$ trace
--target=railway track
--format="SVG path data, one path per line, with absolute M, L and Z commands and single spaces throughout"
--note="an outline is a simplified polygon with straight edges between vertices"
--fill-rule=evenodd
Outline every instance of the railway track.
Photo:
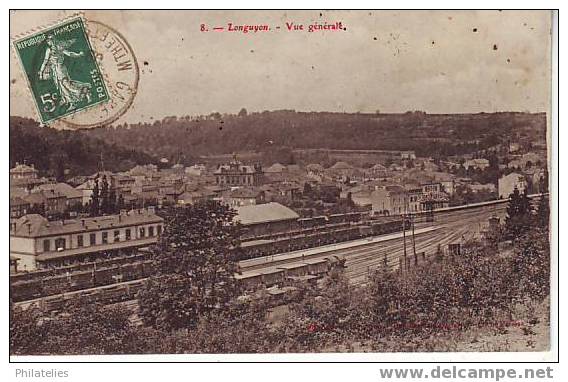
M 253 266 L 247 267 L 245 262 L 243 270 L 255 270 L 259 272 L 277 265 L 298 263 L 309 258 L 314 259 L 332 256 L 339 256 L 346 259 L 346 276 L 353 284 L 360 284 L 364 283 L 369 272 L 377 268 L 384 263 L 385 253 L 387 258 L 387 266 L 395 269 L 399 267 L 399 259 L 404 253 L 404 246 L 402 237 L 398 237 L 382 241 L 371 243 L 363 243 L 356 247 L 341 249 L 331 249 L 327 251 L 306 256 L 287 257 L 271 256 L 278 261 L 272 261 L 267 257 L 263 264 L 261 259 L 256 259 L 252 262 Z M 416 224 L 417 229 L 428 227 L 437 226 L 437 230 L 422 233 L 415 235 L 417 253 L 425 252 L 429 256 L 435 253 L 439 244 L 443 247 L 458 240 L 472 238 L 480 223 L 485 221 L 491 216 L 504 216 L 506 205 L 500 204 L 484 208 L 480 210 L 461 210 L 452 212 L 443 217 L 438 217 L 438 221 L 443 218 L 443 223 L 426 223 Z M 412 241 L 410 231 L 407 231 L 407 253 L 409 257 L 413 257 Z
M 469 214 L 469 219 L 463 220 L 464 216 L 460 216 L 460 219 L 447 223 L 433 236 L 426 238 L 417 238 L 416 243 L 416 253 L 425 252 L 428 257 L 436 252 L 439 244 L 443 248 L 453 242 L 465 239 L 471 239 L 474 235 L 471 229 L 471 225 L 477 223 L 479 218 L 478 214 Z M 355 284 L 360 284 L 364 283 L 369 271 L 374 270 L 384 263 L 384 257 L 377 257 L 372 255 L 352 260 L 348 259 L 346 262 L 347 267 L 346 274 L 349 280 Z M 400 265 L 399 258 L 404 255 L 403 243 L 398 243 L 394 245 L 383 249 L 383 253 L 387 253 L 387 265 L 396 270 Z M 412 263 L 413 252 L 412 247 L 412 241 L 407 242 L 407 255 Z M 455 226 L 455 221 L 461 221 L 461 226 Z
M 354 284 L 359 285 L 365 283 L 370 272 L 380 267 L 384 262 L 384 256 L 377 257 L 372 255 L 362 259 L 358 258 L 353 261 L 347 260 L 346 265 L 347 266 L 346 273 L 347 278 Z M 445 246 L 461 238 L 466 231 L 461 230 L 450 233 L 438 232 L 435 236 L 425 240 L 416 242 L 416 253 L 425 252 L 426 257 L 431 257 L 437 250 L 438 245 Z M 398 243 L 390 248 L 385 248 L 383 254 L 388 250 L 387 259 L 387 266 L 393 269 L 397 269 L 401 266 L 399 259 L 404 256 L 403 244 Z M 414 264 L 414 255 L 411 245 L 407 245 L 407 257 L 410 261 L 410 264 Z
M 302 256 L 302 252 L 309 252 L 309 250 L 254 259 L 241 262 L 241 267 L 244 272 L 253 271 L 262 272 L 262 270 L 286 264 L 299 264 L 306 260 L 324 259 L 333 256 L 339 256 L 345 258 L 347 268 L 345 273 L 352 284 L 361 284 L 366 282 L 369 272 L 377 268 L 384 263 L 385 254 L 388 266 L 394 269 L 399 268 L 399 258 L 404 255 L 403 240 L 400 234 L 388 234 L 386 239 L 381 241 L 379 237 L 372 238 L 369 243 L 360 238 L 360 244 L 344 248 L 334 248 L 350 242 L 320 247 L 321 251 Z M 417 253 L 424 252 L 429 256 L 436 252 L 438 245 L 444 246 L 464 237 L 469 239 L 472 235 L 472 227 L 485 223 L 490 216 L 504 217 L 507 204 L 496 204 L 480 208 L 456 210 L 437 216 L 436 222 L 416 223 L 415 231 L 419 231 L 415 236 Z M 92 288 L 64 294 L 70 296 L 94 293 L 101 290 L 117 287 L 127 283 L 137 284 L 143 282 L 143 279 Z M 407 230 L 407 253 L 412 263 L 413 251 L 411 233 Z M 137 307 L 137 300 L 129 300 L 117 303 Z M 32 300 L 19 302 L 17 305 L 28 306 L 38 301 Z M 323 247 L 329 247 L 328 251 Z

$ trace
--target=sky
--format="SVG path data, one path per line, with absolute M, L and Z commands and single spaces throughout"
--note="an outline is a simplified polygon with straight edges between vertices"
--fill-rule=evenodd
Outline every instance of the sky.
M 119 31 L 132 47 L 141 69 L 138 93 L 129 111 L 116 123 L 147 122 L 169 116 L 201 115 L 213 112 L 236 113 L 243 107 L 250 111 L 293 109 L 300 111 L 377 112 L 393 113 L 419 110 L 431 113 L 468 113 L 506 111 L 540 112 L 549 110 L 550 86 L 550 13 L 545 11 L 231 11 L 89 11 L 84 13 L 85 19 L 100 21 Z M 72 13 L 61 11 L 12 11 L 10 18 L 10 38 L 54 22 Z M 11 115 L 35 117 L 35 110 L 16 56 L 11 54 Z M 329 23 L 341 22 L 346 29 L 338 31 L 287 31 L 286 22 L 298 24 Z M 268 32 L 248 33 L 226 31 L 229 22 L 235 24 L 267 24 L 272 29 Z M 223 32 L 210 30 L 214 26 L 224 26 Z M 209 27 L 209 32 L 200 32 L 203 23 Z

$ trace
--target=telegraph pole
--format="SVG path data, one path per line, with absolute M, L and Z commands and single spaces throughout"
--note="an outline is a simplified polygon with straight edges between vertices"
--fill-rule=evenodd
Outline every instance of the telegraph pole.
M 406 240 L 406 227 L 405 223 L 406 207 L 406 196 L 404 196 L 404 211 L 402 215 L 402 219 L 403 237 L 403 244 L 404 264 L 407 270 L 408 267 L 407 260 Z
M 416 253 L 415 236 L 415 215 L 411 215 L 411 219 L 412 235 L 413 253 L 416 259 Z

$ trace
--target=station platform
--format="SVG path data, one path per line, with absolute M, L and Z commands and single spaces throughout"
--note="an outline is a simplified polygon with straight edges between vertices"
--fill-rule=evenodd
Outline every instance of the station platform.
M 271 263 L 294 260 L 300 260 L 321 254 L 367 245 L 371 245 L 382 242 L 399 239 L 403 237 L 403 232 L 397 232 L 395 233 L 370 237 L 348 241 L 340 243 L 332 244 L 306 249 L 266 256 L 240 261 L 239 265 L 244 272 L 247 268 L 265 266 L 269 267 Z M 419 228 L 415 229 L 415 236 L 444 228 L 440 226 L 428 226 L 430 227 Z M 407 236 L 411 235 L 411 231 L 407 229 L 406 234 Z

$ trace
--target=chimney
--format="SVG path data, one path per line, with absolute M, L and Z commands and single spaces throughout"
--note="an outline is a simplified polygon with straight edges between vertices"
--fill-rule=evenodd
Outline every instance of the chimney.
M 82 227 L 85 227 L 85 219 L 81 219 L 81 223 Z
M 28 234 L 32 235 L 31 234 L 31 223 L 28 223 L 26 224 L 28 228 Z

